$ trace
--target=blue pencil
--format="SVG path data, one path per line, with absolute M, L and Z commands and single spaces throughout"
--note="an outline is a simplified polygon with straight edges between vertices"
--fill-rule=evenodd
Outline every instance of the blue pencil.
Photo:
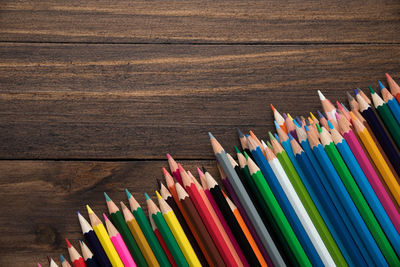
M 400 105 L 390 92 L 386 89 L 380 81 L 378 81 L 382 96 L 384 101 L 386 102 L 389 107 L 398 124 L 400 125 Z
M 309 135 L 308 138 L 313 152 L 318 161 L 323 168 L 322 168 L 326 176 L 329 177 L 329 181 L 334 189 L 341 204 L 344 208 L 344 210 L 351 219 L 351 223 L 352 223 L 357 233 L 360 238 L 373 261 L 377 266 L 388 266 L 388 265 L 385 259 L 362 218 L 356 207 L 343 184 L 341 180 L 319 140 Z
M 252 140 L 249 143 L 250 150 L 256 162 L 268 183 L 277 200 L 285 214 L 293 230 L 298 238 L 304 249 L 312 264 L 316 266 L 324 266 L 320 258 L 307 234 L 295 212 L 289 201 L 286 196 L 278 180 L 277 179 L 259 146 L 257 146 Z M 251 136 L 247 139 L 251 140 Z
M 332 138 L 338 150 L 346 164 L 358 186 L 361 191 L 379 223 L 385 233 L 397 255 L 400 256 L 400 237 L 372 188 L 367 179 L 351 150 L 346 141 L 332 125 L 328 122 L 331 132 Z

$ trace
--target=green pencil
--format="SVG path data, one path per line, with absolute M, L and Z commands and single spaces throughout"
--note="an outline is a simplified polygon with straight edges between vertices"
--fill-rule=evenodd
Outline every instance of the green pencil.
M 400 150 L 400 125 L 398 124 L 389 107 L 377 93 L 373 90 L 371 86 L 369 86 L 369 88 L 371 95 L 373 103 L 380 117 L 393 138 L 393 139 Z
M 188 267 L 189 265 L 186 260 L 179 246 L 163 216 L 159 209 L 145 192 L 147 206 L 149 215 L 152 217 L 165 242 L 173 257 L 177 265 L 182 267 L 186 266 Z
M 311 263 L 308 258 L 305 252 L 295 234 L 288 221 L 281 208 L 264 177 L 260 170 L 254 162 L 249 156 L 247 159 L 247 165 L 249 169 L 251 175 L 254 181 L 257 186 L 259 192 L 262 196 L 266 205 L 268 206 L 283 234 L 287 242 L 295 256 L 298 262 L 302 266 L 311 266 Z
M 360 191 L 351 174 L 344 161 L 338 151 L 328 131 L 325 128 L 321 129 L 317 124 L 317 128 L 320 134 L 321 141 L 328 156 L 340 177 L 348 192 L 362 217 L 386 260 L 390 266 L 399 266 L 400 262 L 395 253 L 388 240 L 367 203 L 364 197 Z
M 171 266 L 171 265 L 160 244 L 151 227 L 151 226 L 139 204 L 127 189 L 125 189 L 132 212 L 149 244 L 161 267 L 162 266 Z
M 290 160 L 286 152 L 278 141 L 274 137 L 270 131 L 269 134 L 273 150 L 282 166 L 299 197 L 310 217 L 321 237 L 331 255 L 335 262 L 339 266 L 347 266 L 346 260 L 344 258 L 326 225 L 318 211 L 303 183 L 294 166 Z
M 140 250 L 140 249 L 130 231 L 127 225 L 123 216 L 118 208 L 105 192 L 104 193 L 108 209 L 112 222 L 117 229 L 121 235 L 128 249 L 136 263 L 140 266 L 148 266 L 148 265 Z

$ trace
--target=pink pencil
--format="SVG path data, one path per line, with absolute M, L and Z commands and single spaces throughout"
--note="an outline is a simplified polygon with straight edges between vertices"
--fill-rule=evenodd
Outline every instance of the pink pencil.
M 220 210 L 211 193 L 208 187 L 205 179 L 206 179 L 204 174 L 198 167 L 197 169 L 198 173 L 200 177 L 201 183 L 204 191 L 215 212 L 220 220 L 222 225 L 226 232 L 233 245 L 233 246 L 241 260 L 244 266 L 249 266 L 248 262 L 243 253 L 233 234 Z
M 108 233 L 113 244 L 125 267 L 136 267 L 136 264 L 133 259 L 127 247 L 120 234 L 113 224 L 108 220 L 107 216 L 103 213 L 103 215 L 107 229 Z
M 363 171 L 369 182 L 374 191 L 397 231 L 400 235 L 400 215 L 397 211 L 387 192 L 381 182 L 377 173 L 376 172 L 357 139 L 354 133 L 348 125 L 345 118 L 342 115 L 341 117 L 337 116 L 339 124 L 340 131 L 344 139 L 345 139 Z

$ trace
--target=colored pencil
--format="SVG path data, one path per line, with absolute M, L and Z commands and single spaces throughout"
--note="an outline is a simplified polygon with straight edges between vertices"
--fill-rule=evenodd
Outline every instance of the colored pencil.
M 42 267 L 40 263 L 37 263 L 37 265 L 38 267 Z
M 295 129 L 295 125 L 293 123 L 292 119 L 290 118 L 290 114 L 289 116 L 284 113 L 283 112 L 283 116 L 285 120 L 285 125 L 288 133 L 289 133 L 295 138 L 297 138 L 297 135 Z
M 400 127 L 387 104 L 386 104 L 380 96 L 373 90 L 371 86 L 369 86 L 369 89 L 371 93 L 372 101 L 379 115 L 389 132 L 392 137 L 398 148 L 400 148 Z
M 267 161 L 266 157 L 262 154 L 259 146 L 250 138 L 248 138 L 250 148 L 252 152 L 256 162 L 260 169 L 265 179 L 268 179 L 268 183 L 270 187 L 278 201 L 288 220 L 292 228 L 305 251 L 311 263 L 315 262 L 315 265 L 322 264 L 322 262 L 317 253 L 311 241 L 299 219 L 296 213 L 278 180 Z M 299 262 L 300 265 L 304 263 Z
M 189 215 L 197 232 L 202 244 L 204 244 L 206 250 L 208 255 L 210 255 L 211 261 L 210 266 L 219 266 L 224 264 L 223 260 L 218 252 L 218 250 L 213 241 L 205 226 L 195 208 L 192 201 L 187 193 L 181 185 L 177 183 L 176 186 L 176 190 L 180 201 L 187 214 Z
M 175 179 L 182 185 L 182 179 L 179 172 L 178 166 L 176 162 L 170 154 L 167 154 L 168 162 L 171 172 Z
M 379 265 L 388 266 L 380 250 L 368 229 L 360 214 L 352 200 L 336 170 L 327 154 L 319 140 L 310 136 L 308 136 L 309 143 L 311 147 L 315 157 L 319 162 L 322 167 L 322 169 L 325 173 L 326 177 L 329 177 L 329 181 L 336 194 L 338 199 L 343 207 L 343 209 L 351 220 L 349 221 L 353 224 L 354 228 L 357 232 L 358 237 L 362 240 L 364 247 L 362 248 L 367 250 L 371 259 L 375 264 Z
M 85 238 L 88 243 L 91 250 L 94 254 L 100 266 L 105 267 L 110 267 L 112 266 L 96 234 L 93 229 L 89 223 L 80 213 L 81 212 L 77 212 L 78 217 L 82 231 L 83 234 Z
M 177 243 L 185 258 L 187 263 L 191 266 L 202 266 L 186 235 L 182 228 L 180 223 L 177 218 L 173 210 L 156 190 L 156 194 L 158 199 L 160 209 L 162 214 Z
M 86 245 L 82 240 L 79 240 L 82 253 L 83 258 L 87 267 L 98 267 L 100 266 L 97 261 L 95 257 L 88 247 Z
M 131 212 L 126 206 L 123 202 L 120 202 L 121 207 L 124 218 L 127 225 L 131 233 L 137 242 L 140 249 L 146 261 L 149 266 L 156 266 L 154 267 L 160 266 L 154 254 L 139 225 L 137 221 Z
M 388 73 L 385 73 L 388 84 L 389 84 L 390 90 L 392 94 L 396 99 L 399 104 L 400 104 L 400 88 L 399 86 L 392 78 Z
M 264 267 L 268 266 L 267 262 L 264 259 L 260 250 L 244 221 L 239 211 L 232 201 L 229 198 L 223 191 L 221 191 L 223 195 L 226 200 L 228 205 L 236 220 L 240 226 L 244 234 L 251 246 L 261 266 Z
M 256 165 L 252 159 L 248 158 L 247 160 L 247 164 L 251 176 L 257 186 L 259 193 L 263 198 L 264 202 L 268 207 L 276 221 L 279 227 L 281 232 L 284 236 L 288 244 L 292 250 L 300 266 L 306 266 L 311 264 L 305 252 L 290 225 L 280 206 L 270 188 L 259 168 Z
M 229 206 L 224 196 L 223 195 L 219 186 L 213 177 L 207 172 L 205 175 L 206 182 L 208 189 L 222 214 L 226 221 L 230 229 L 238 243 L 246 258 L 248 263 L 251 266 L 260 266 L 260 263 L 257 258 L 255 254 L 241 228 Z
M 398 124 L 400 124 L 400 105 L 390 92 L 386 89 L 384 85 L 379 81 L 378 81 L 383 99 L 390 109 Z
M 282 129 L 285 133 L 287 133 L 287 129 L 285 124 L 285 120 L 284 118 L 272 104 L 270 104 L 271 108 L 273 113 L 274 119 Z
M 279 225 L 275 219 L 268 205 L 264 200 L 263 196 L 259 192 L 257 185 L 251 175 L 248 167 L 247 160 L 252 160 L 244 151 L 244 155 L 237 149 L 237 155 L 238 159 L 241 169 L 243 175 L 245 176 L 245 180 L 251 185 L 249 195 L 252 195 L 256 197 L 256 201 L 255 206 L 258 205 L 259 209 L 259 213 L 271 235 L 271 237 L 279 250 L 282 254 L 283 259 L 288 266 L 297 266 L 299 265 L 293 252 L 289 246 L 281 230 Z
M 325 126 L 327 127 L 328 126 L 326 117 L 318 110 L 317 113 L 319 117 L 319 121 L 320 125 L 325 127 Z
M 159 209 L 146 193 L 146 199 L 147 207 L 149 214 L 153 219 L 165 242 L 175 261 L 178 266 L 189 266 L 189 265 L 184 256 L 172 232 Z
M 86 267 L 86 265 L 83 258 L 82 257 L 78 252 L 71 244 L 67 238 L 65 238 L 65 240 L 67 244 L 68 251 L 73 267 Z
M 70 263 L 66 260 L 62 254 L 60 255 L 61 265 L 63 267 L 71 267 Z M 42 265 L 38 264 L 39 267 L 42 267 L 40 266 Z
M 113 245 L 107 232 L 103 224 L 98 217 L 89 206 L 90 205 L 86 205 L 87 210 L 89 215 L 89 217 L 92 227 L 98 238 L 104 250 L 112 265 L 117 267 L 124 266 L 116 250 Z
M 346 264 L 346 262 L 342 255 L 320 214 L 317 209 L 308 192 L 290 159 L 287 153 L 274 137 L 270 131 L 269 134 L 271 142 L 275 154 L 288 177 L 302 204 L 309 216 L 317 231 L 324 243 L 333 259 L 337 265 L 342 266 Z
M 167 257 L 156 236 L 140 205 L 132 195 L 126 188 L 125 190 L 127 195 L 131 210 L 134 216 L 149 244 L 154 254 L 155 255 L 160 266 L 170 266 L 170 262 Z
M 400 215 L 396 209 L 388 194 L 380 180 L 376 172 L 360 144 L 351 128 L 344 122 L 344 118 L 339 117 L 339 127 L 343 137 L 346 141 L 353 154 L 357 160 L 362 170 L 369 182 L 381 204 L 390 218 L 397 231 L 398 234 L 400 234 Z
M 290 142 L 297 161 L 306 174 L 309 184 L 311 190 L 312 187 L 314 194 L 313 200 L 337 244 L 347 262 L 351 266 L 358 266 L 366 264 L 356 245 L 352 239 L 347 229 L 345 224 L 336 209 L 318 176 L 307 155 L 296 140 L 290 137 Z M 300 135 L 298 139 L 301 139 Z
M 168 259 L 170 264 L 172 267 L 176 267 L 178 266 L 175 261 L 168 247 L 163 238 L 154 221 L 152 217 L 153 216 L 149 216 L 149 220 L 153 231 L 157 239 L 165 254 Z
M 322 106 L 325 113 L 326 114 L 328 115 L 329 114 L 336 123 L 335 112 L 336 114 L 336 109 L 334 105 L 327 99 L 325 97 L 320 90 L 317 90 L 317 92 L 319 96 L 321 103 Z
M 124 241 L 125 244 L 133 258 L 135 262 L 140 266 L 148 266 L 148 265 L 135 239 L 131 233 L 125 221 L 121 212 L 114 202 L 110 198 L 104 191 L 104 194 L 108 210 L 113 224 L 116 228 Z
M 350 113 L 352 117 L 352 122 L 355 130 L 360 139 L 373 160 L 375 164 L 382 176 L 385 182 L 393 196 L 396 200 L 397 204 L 400 205 L 400 187 L 395 178 L 387 163 L 382 156 L 375 142 L 373 141 L 371 136 L 367 130 L 361 122 L 355 117 L 353 113 Z
M 397 232 L 370 185 L 366 177 L 346 141 L 333 126 L 329 123 L 331 133 L 331 137 L 341 155 L 343 160 L 347 166 L 349 172 L 346 171 L 346 167 L 343 171 L 347 176 L 352 175 L 354 180 L 350 179 L 349 186 L 354 187 L 355 193 L 359 199 L 357 201 L 360 206 L 362 204 L 366 206 L 366 216 L 370 216 L 368 221 L 373 224 L 373 228 L 369 230 L 373 233 L 376 232 L 374 236 L 377 241 L 379 237 L 382 241 L 381 250 L 383 249 L 382 245 L 386 246 L 385 250 L 392 251 L 389 242 L 386 238 L 386 235 L 395 251 L 400 255 L 400 237 Z M 358 207 L 361 214 L 362 207 Z M 394 250 L 389 256 L 393 256 Z M 340 157 L 336 160 L 340 161 Z M 365 218 L 364 221 L 368 222 Z M 397 257 L 394 258 L 398 261 Z M 388 255 L 385 255 L 387 259 Z M 358 191 L 357 184 L 359 188 Z
M 289 201 L 293 207 L 313 245 L 320 258 L 325 265 L 333 266 L 335 264 L 330 254 L 320 236 L 308 214 L 302 203 L 289 179 L 276 156 L 274 154 L 271 149 L 267 148 L 266 153 L 268 162 L 281 185 Z
M 213 150 L 216 157 L 222 168 L 226 174 L 235 192 L 239 199 L 258 234 L 264 246 L 267 250 L 271 258 L 276 266 L 281 266 L 285 264 L 271 237 L 255 208 L 243 186 L 239 178 L 228 159 L 226 153 L 222 147 L 210 132 L 209 135 Z
M 108 234 L 120 258 L 123 263 L 123 266 L 128 267 L 136 267 L 136 264 L 133 259 L 121 235 L 116 228 L 104 213 L 103 214 Z
M 58 266 L 52 258 L 48 257 L 49 265 L 49 267 L 58 267 Z
M 245 135 L 244 135 L 240 129 L 237 129 L 237 131 L 239 138 L 241 144 L 242 150 L 249 154 L 250 157 L 252 157 L 252 156 L 249 149 L 247 142 L 247 139 Z
M 356 98 L 359 104 L 359 108 L 363 116 L 370 126 L 380 144 L 387 155 L 394 168 L 398 175 L 400 175 L 400 156 L 397 152 L 395 146 L 391 141 L 383 126 L 375 113 L 363 98 L 357 93 Z
M 202 186 L 202 189 L 207 197 L 207 198 L 210 203 L 220 222 L 231 242 L 234 248 L 240 259 L 241 263 L 245 266 L 249 266 L 249 263 L 246 258 L 241 248 L 241 246 L 239 246 L 239 240 L 236 240 L 235 236 L 226 219 L 218 204 L 214 198 L 207 185 L 206 179 L 204 174 L 199 168 L 198 170 Z

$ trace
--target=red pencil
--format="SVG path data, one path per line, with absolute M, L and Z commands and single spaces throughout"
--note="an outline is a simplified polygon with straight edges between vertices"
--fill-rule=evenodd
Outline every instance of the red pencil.
M 388 73 L 386 73 L 386 78 L 390 88 L 390 90 L 393 96 L 396 98 L 397 102 L 399 102 L 400 104 L 400 88 L 398 84 L 394 81 Z
M 86 265 L 83 258 L 82 257 L 77 251 L 71 244 L 67 238 L 65 240 L 67 244 L 69 255 L 70 256 L 70 260 L 72 263 L 73 267 L 86 267 Z
M 169 166 L 172 174 L 177 181 L 178 182 L 182 185 L 182 180 L 181 175 L 180 175 L 178 166 L 176 162 L 172 157 L 170 154 L 166 154 L 168 159 Z

